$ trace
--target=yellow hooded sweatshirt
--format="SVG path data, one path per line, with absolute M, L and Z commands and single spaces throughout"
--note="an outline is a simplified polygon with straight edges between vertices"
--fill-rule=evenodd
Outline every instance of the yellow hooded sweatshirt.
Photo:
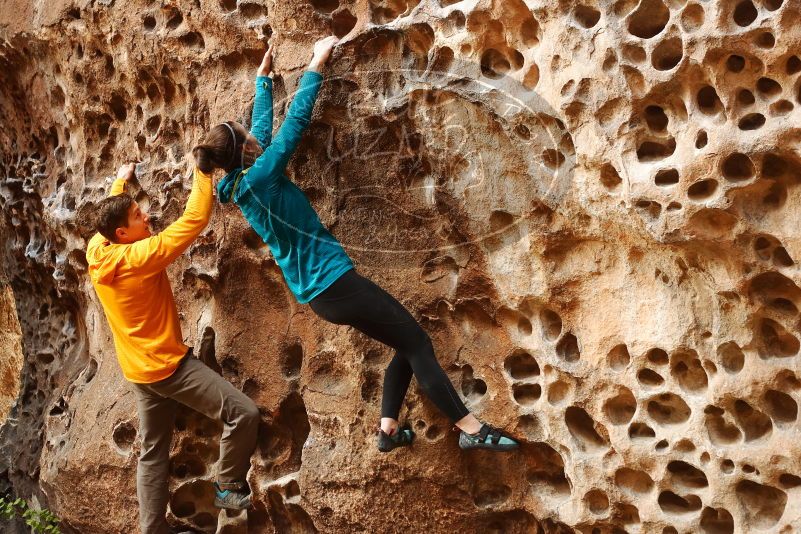
M 159 234 L 130 244 L 112 243 L 99 233 L 92 237 L 87 246 L 87 258 L 91 280 L 103 307 L 114 337 L 116 352 L 123 374 L 128 381 L 139 383 L 153 383 L 169 377 L 188 350 L 183 341 L 176 305 L 165 268 L 187 249 L 209 222 L 213 199 L 211 177 L 195 169 L 192 189 L 183 215 Z M 118 179 L 113 184 L 110 195 L 118 195 L 125 192 L 126 181 Z

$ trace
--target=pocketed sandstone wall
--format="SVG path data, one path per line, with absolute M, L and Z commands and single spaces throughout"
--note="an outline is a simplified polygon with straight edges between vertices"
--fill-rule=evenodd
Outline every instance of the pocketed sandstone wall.
M 188 193 L 189 151 L 206 128 L 223 119 L 249 120 L 253 75 L 270 34 L 276 45 L 276 115 L 279 123 L 314 40 L 333 31 L 347 40 L 334 53 L 312 124 L 288 170 L 362 271 L 405 303 L 430 334 L 443 365 L 474 412 L 522 437 L 523 450 L 507 456 L 459 452 L 449 424 L 412 385 L 403 415 L 419 433 L 414 448 L 380 456 L 371 442 L 379 413 L 381 378 L 392 353 L 348 328 L 323 323 L 292 298 L 266 248 L 232 207 L 217 205 L 209 230 L 169 269 L 188 344 L 260 405 L 264 420 L 251 478 L 257 504 L 252 512 L 231 518 L 210 506 L 220 426 L 187 410 L 178 419 L 171 468 L 171 521 L 215 532 L 394 532 L 411 527 L 436 532 L 793 532 L 801 529 L 798 428 L 799 274 L 799 138 L 799 4 L 789 0 L 634 0 L 602 1 L 476 0 L 106 1 L 15 2 L 1 14 L 0 203 L 9 233 L 2 252 L 22 330 L 25 381 L 17 401 L 18 425 L 0 430 L 0 472 L 21 495 L 37 495 L 75 532 L 133 532 L 136 513 L 134 482 L 137 424 L 133 399 L 119 372 L 108 327 L 86 276 L 87 217 L 107 191 L 114 168 L 131 157 L 143 161 L 133 195 L 164 225 L 178 216 Z

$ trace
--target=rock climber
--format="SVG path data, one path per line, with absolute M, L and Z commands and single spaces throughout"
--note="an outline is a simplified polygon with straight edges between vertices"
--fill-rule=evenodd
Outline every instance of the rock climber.
M 141 445 L 137 468 L 137 489 L 141 534 L 164 534 L 172 532 L 166 520 L 170 444 L 179 404 L 187 406 L 210 418 L 223 421 L 224 428 L 220 441 L 219 468 L 215 499 L 216 507 L 237 510 L 251 507 L 251 498 L 246 476 L 256 444 L 260 413 L 253 401 L 193 355 L 192 348 L 184 345 L 177 311 L 166 268 L 189 247 L 209 222 L 213 200 L 212 178 L 195 168 L 192 188 L 183 215 L 159 234 L 152 235 L 148 226 L 149 216 L 126 191 L 129 182 L 134 176 L 135 164 L 125 164 L 119 170 L 109 196 L 98 204 L 96 214 L 96 234 L 88 241 L 87 252 L 90 278 L 104 310 L 113 335 L 117 357 L 124 376 L 130 383 L 136 397 Z
M 380 425 L 377 439 L 379 451 L 385 452 L 411 444 L 415 434 L 408 425 L 399 426 L 399 412 L 413 374 L 424 392 L 460 430 L 459 445 L 462 449 L 483 449 L 506 451 L 519 447 L 514 439 L 486 423 L 480 422 L 466 407 L 436 358 L 430 338 L 404 306 L 380 287 L 359 274 L 341 245 L 323 225 L 301 189 L 285 176 L 285 169 L 311 119 L 312 111 L 323 80 L 321 72 L 338 40 L 335 36 L 315 42 L 312 58 L 280 129 L 272 138 L 273 109 L 271 72 L 273 48 L 269 47 L 256 74 L 251 132 L 238 123 L 230 121 L 214 126 L 193 150 L 198 166 L 203 173 L 209 174 L 221 167 L 227 174 L 216 186 L 220 202 L 233 201 L 269 248 L 298 302 L 307 303 L 318 316 L 332 323 L 351 326 L 397 351 L 385 372 Z

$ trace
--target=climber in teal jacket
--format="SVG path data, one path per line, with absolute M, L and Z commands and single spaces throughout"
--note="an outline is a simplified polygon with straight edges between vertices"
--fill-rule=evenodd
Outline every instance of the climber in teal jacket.
M 400 427 L 398 420 L 401 406 L 412 377 L 416 377 L 421 388 L 461 431 L 459 442 L 462 449 L 480 448 L 501 451 L 512 450 L 519 445 L 514 439 L 478 419 L 468 411 L 436 358 L 430 338 L 406 309 L 382 288 L 357 273 L 352 262 L 341 245 L 323 225 L 302 190 L 286 177 L 285 169 L 311 119 L 313 108 L 323 80 L 320 73 L 338 40 L 333 36 L 315 43 L 313 58 L 300 83 L 282 126 L 272 139 L 272 81 L 269 77 L 272 61 L 272 47 L 269 48 L 257 73 L 251 133 L 238 123 L 230 121 L 214 126 L 193 151 L 201 170 L 207 173 L 221 167 L 228 174 L 216 185 L 220 202 L 234 202 L 254 229 L 269 247 L 290 289 L 300 303 L 307 303 L 318 316 L 332 323 L 348 325 L 393 348 L 396 352 L 385 373 L 378 446 L 382 453 L 411 444 L 415 435 L 409 426 Z

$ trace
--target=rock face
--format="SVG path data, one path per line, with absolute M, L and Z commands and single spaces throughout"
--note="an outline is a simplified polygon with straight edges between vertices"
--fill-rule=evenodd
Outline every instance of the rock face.
M 332 32 L 347 38 L 334 54 L 312 124 L 288 170 L 363 272 L 403 301 L 431 335 L 441 362 L 474 412 L 525 439 L 523 450 L 506 456 L 460 453 L 449 424 L 413 386 L 402 413 L 419 435 L 413 448 L 381 456 L 374 447 L 383 372 L 391 352 L 351 329 L 324 323 L 289 294 L 274 260 L 234 206 L 217 205 L 211 226 L 169 270 L 187 339 L 205 361 L 258 402 L 264 419 L 250 480 L 257 505 L 248 515 L 220 515 L 210 504 L 220 426 L 186 409 L 177 421 L 171 471 L 171 521 L 213 532 L 397 532 L 409 527 L 434 532 L 724 533 L 801 531 L 801 444 L 798 439 L 799 359 L 801 164 L 799 113 L 801 102 L 801 6 L 793 0 L 586 0 L 371 0 L 55 2 L 12 0 L 0 15 L 0 202 L 7 237 L 2 252 L 22 332 L 22 386 L 9 423 L 0 430 L 0 477 L 20 495 L 36 498 L 62 517 L 66 532 L 125 533 L 136 531 L 135 472 L 137 423 L 134 399 L 118 369 L 107 323 L 86 275 L 85 243 L 94 206 L 106 194 L 114 168 L 131 157 L 142 161 L 133 195 L 162 225 L 178 217 L 189 191 L 190 149 L 211 125 L 226 119 L 250 120 L 253 77 L 269 34 L 276 44 L 276 116 L 282 118 L 314 40 Z M 0 326 L 14 338 L 5 289 L 0 295 Z M 18 368 L 2 333 L 0 373 Z

